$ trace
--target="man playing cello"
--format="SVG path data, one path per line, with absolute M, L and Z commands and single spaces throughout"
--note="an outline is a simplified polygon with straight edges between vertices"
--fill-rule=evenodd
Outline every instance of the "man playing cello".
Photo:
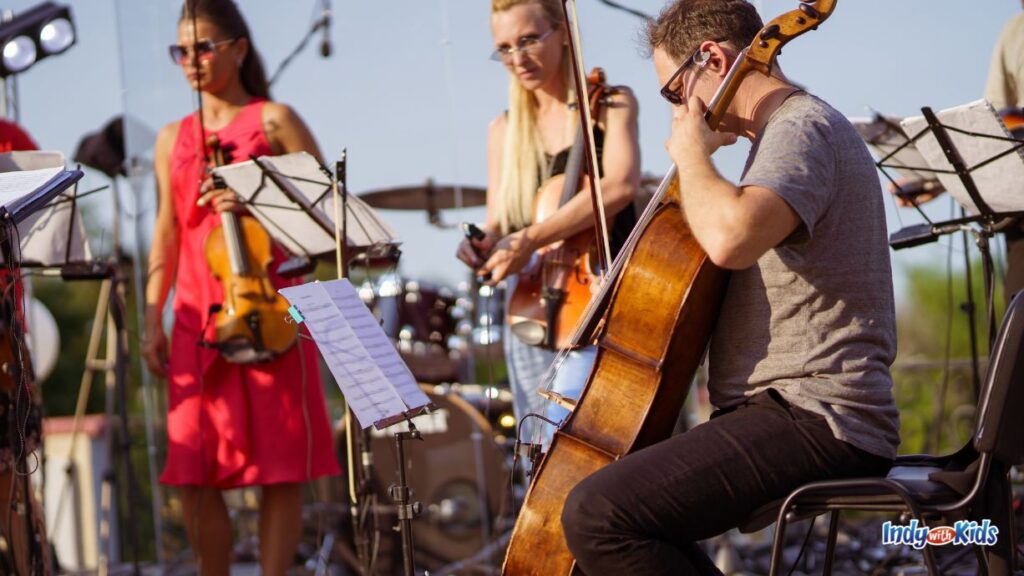
M 666 146 L 678 169 L 681 203 L 695 238 L 716 265 L 733 271 L 709 351 L 710 397 L 717 410 L 707 423 L 618 460 L 585 479 L 569 495 L 562 517 L 567 542 L 579 568 L 586 574 L 718 574 L 696 543 L 735 527 L 754 510 L 809 481 L 886 473 L 898 445 L 898 422 L 889 370 L 896 348 L 892 283 L 881 192 L 872 160 L 855 130 L 841 114 L 824 102 L 792 85 L 783 76 L 748 75 L 739 87 L 717 133 L 710 130 L 704 120 L 705 107 L 724 80 L 740 49 L 750 44 L 763 25 L 753 6 L 744 0 L 675 0 L 648 27 L 648 39 L 664 96 L 673 104 L 672 134 Z M 739 185 L 725 179 L 716 171 L 710 155 L 742 136 L 754 143 Z

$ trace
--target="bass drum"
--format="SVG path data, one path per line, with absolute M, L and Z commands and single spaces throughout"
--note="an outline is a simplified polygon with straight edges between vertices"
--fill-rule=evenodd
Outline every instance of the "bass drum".
M 433 386 L 421 385 L 436 408 L 431 413 L 416 417 L 413 422 L 422 435 L 423 442 L 406 442 L 405 447 L 407 481 L 413 492 L 412 501 L 422 503 L 422 512 L 412 523 L 417 566 L 431 571 L 472 556 L 496 538 L 496 519 L 503 513 L 508 473 L 506 452 L 495 442 L 491 424 L 468 402 L 454 393 L 438 393 Z M 394 432 L 407 429 L 404 422 L 380 431 L 371 428 L 370 437 L 377 487 L 382 545 L 378 564 L 383 574 L 400 573 L 402 565 L 400 535 L 390 528 L 397 525 L 394 503 L 386 492 L 389 486 L 397 483 L 397 462 Z M 343 423 L 337 443 L 341 452 L 339 461 L 346 462 Z M 497 567 L 502 552 L 498 551 L 494 561 Z

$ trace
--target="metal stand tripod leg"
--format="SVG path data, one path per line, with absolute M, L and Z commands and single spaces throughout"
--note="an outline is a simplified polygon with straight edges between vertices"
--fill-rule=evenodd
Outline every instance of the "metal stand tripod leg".
M 116 299 L 122 298 L 119 283 L 111 279 L 104 279 L 101 284 L 97 306 L 87 351 L 87 355 L 74 419 L 70 446 L 68 474 L 66 481 L 73 484 L 77 472 L 73 464 L 80 429 L 81 419 L 84 414 L 95 374 L 101 371 L 105 376 L 105 430 L 107 450 L 107 466 L 102 475 L 100 509 L 98 575 L 103 576 L 109 573 L 111 562 L 118 559 L 117 541 L 113 530 L 118 521 L 115 504 L 117 492 L 116 487 L 117 478 L 114 463 L 119 448 L 124 451 L 123 464 L 128 471 L 129 501 L 134 503 L 132 483 L 131 462 L 128 453 L 130 446 L 127 440 L 127 429 L 117 430 L 115 414 L 116 395 L 122 392 L 121 407 L 125 411 L 123 394 L 126 383 L 126 337 L 122 309 L 114 309 Z M 137 534 L 133 531 L 131 542 L 133 547 L 134 573 L 139 573 L 137 558 Z M 104 335 L 106 326 L 106 351 L 104 357 L 99 355 L 100 343 Z M 121 413 L 122 428 L 126 428 L 126 415 Z M 130 504 L 128 510 L 130 515 L 135 516 Z M 121 446 L 116 443 L 121 434 Z
M 398 529 L 401 533 L 404 568 L 404 576 L 415 576 L 415 556 L 412 529 L 412 521 L 421 511 L 421 504 L 417 502 L 410 502 L 411 493 L 406 480 L 406 465 L 404 449 L 404 441 L 408 439 L 422 440 L 422 436 L 410 420 L 408 422 L 409 432 L 395 432 L 395 441 L 397 456 L 398 484 L 389 487 L 389 494 L 396 504 L 398 515 Z

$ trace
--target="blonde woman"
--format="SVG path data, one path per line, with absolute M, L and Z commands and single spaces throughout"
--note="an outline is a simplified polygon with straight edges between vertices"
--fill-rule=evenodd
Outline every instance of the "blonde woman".
M 566 29 L 560 0 L 492 0 L 491 26 L 495 49 L 492 58 L 504 64 L 510 76 L 508 110 L 497 116 L 490 125 L 488 137 L 488 193 L 484 240 L 466 240 L 459 245 L 457 256 L 480 275 L 490 274 L 492 284 L 506 279 L 511 285 L 538 249 L 593 227 L 593 204 L 587 193 L 578 194 L 543 222 L 531 222 L 534 195 L 544 179 L 563 172 L 578 123 Z M 601 178 L 606 212 L 612 218 L 611 234 L 612 252 L 616 253 L 637 220 L 631 204 L 640 183 L 640 158 L 637 129 L 638 104 L 630 90 L 620 87 L 595 120 L 595 139 L 601 158 Z M 545 413 L 544 401 L 535 393 L 543 374 L 553 358 L 553 352 L 519 342 L 506 328 L 504 342 L 517 419 L 530 412 Z

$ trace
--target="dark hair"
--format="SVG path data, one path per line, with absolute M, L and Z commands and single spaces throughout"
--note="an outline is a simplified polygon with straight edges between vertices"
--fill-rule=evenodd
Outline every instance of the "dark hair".
M 731 41 L 739 47 L 748 46 L 764 25 L 754 6 L 746 0 L 676 0 L 661 11 L 657 18 L 649 21 L 646 30 L 646 39 L 650 52 L 659 47 L 679 63 L 685 60 L 706 40 Z
M 180 22 L 190 21 L 194 18 L 207 21 L 232 38 L 245 38 L 248 42 L 248 50 L 240 68 L 241 81 L 244 88 L 250 95 L 270 99 L 269 85 L 261 58 L 256 50 L 248 27 L 234 0 L 185 0 L 182 8 Z

